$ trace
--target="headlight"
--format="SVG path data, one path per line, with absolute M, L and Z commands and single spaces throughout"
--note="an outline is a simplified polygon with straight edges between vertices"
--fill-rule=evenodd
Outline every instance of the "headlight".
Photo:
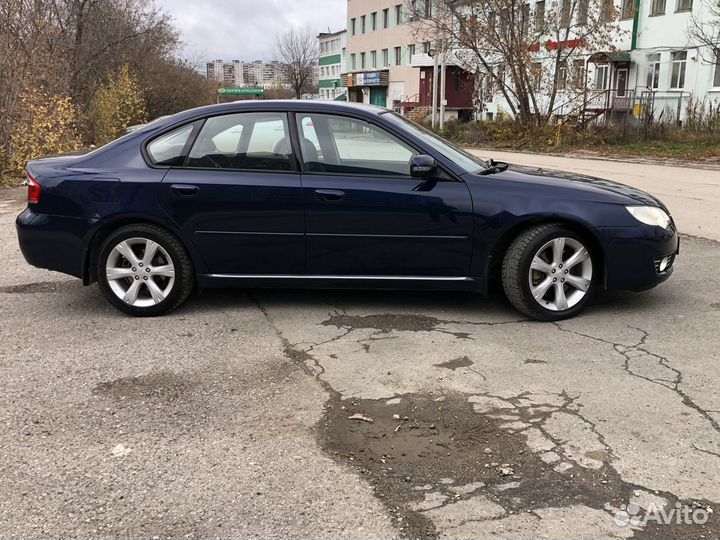
M 671 220 L 667 213 L 663 210 L 661 208 L 648 206 L 627 206 L 626 208 L 631 215 L 641 222 L 648 225 L 660 227 L 664 229 L 668 227 Z

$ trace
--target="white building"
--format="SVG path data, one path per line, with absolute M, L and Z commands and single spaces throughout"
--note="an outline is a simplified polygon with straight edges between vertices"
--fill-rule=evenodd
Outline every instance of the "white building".
M 261 60 L 246 62 L 237 60 L 227 63 L 220 58 L 207 63 L 207 78 L 229 86 L 246 87 L 260 87 L 264 88 L 287 87 L 283 79 L 283 64 L 277 61 L 266 62 Z
M 343 73 L 346 60 L 346 50 L 347 30 L 343 30 L 336 32 L 321 33 L 318 35 L 319 45 L 319 58 L 318 65 L 319 87 L 320 99 L 332 100 L 338 98 L 346 93 L 346 88 L 343 88 L 341 82 L 341 74 Z
M 708 11 L 702 0 L 639 0 L 636 15 L 632 0 L 625 0 L 621 3 L 616 1 L 616 8 L 620 18 L 619 25 L 622 31 L 614 44 L 613 50 L 589 52 L 578 49 L 578 59 L 574 64 L 566 67 L 568 79 L 586 68 L 587 91 L 582 98 L 566 103 L 561 98 L 555 115 L 560 118 L 577 112 L 579 99 L 588 116 L 620 119 L 650 115 L 667 120 L 683 120 L 690 98 L 707 103 L 720 104 L 720 65 L 714 53 L 693 42 L 687 30 L 692 17 L 700 18 Z M 499 93 L 495 92 L 485 104 L 484 118 L 491 119 L 510 112 L 510 108 Z M 531 2 L 532 13 L 545 9 L 545 1 Z

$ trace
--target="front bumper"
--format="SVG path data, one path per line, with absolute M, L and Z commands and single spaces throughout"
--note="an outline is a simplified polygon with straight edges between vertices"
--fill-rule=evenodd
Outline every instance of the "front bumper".
M 27 207 L 16 219 L 16 228 L 21 252 L 28 263 L 37 267 L 57 271 L 81 278 L 83 274 L 83 262 L 85 258 L 85 239 L 88 232 L 95 225 L 95 220 L 82 218 L 42 214 L 33 211 L 32 207 Z
M 604 227 L 593 230 L 604 246 L 606 271 L 605 278 L 607 291 L 627 290 L 632 291 L 642 291 L 652 288 L 668 279 L 672 274 L 676 257 L 679 252 L 679 238 L 675 227 L 672 223 L 668 229 L 643 225 L 631 227 Z M 661 263 L 665 257 L 671 257 L 669 263 L 661 272 Z

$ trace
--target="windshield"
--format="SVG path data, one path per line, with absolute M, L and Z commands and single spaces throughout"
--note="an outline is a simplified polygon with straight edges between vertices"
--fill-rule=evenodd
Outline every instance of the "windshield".
M 415 123 L 410 121 L 395 113 L 388 112 L 384 114 L 385 118 L 398 125 L 415 136 L 453 162 L 459 166 L 467 173 L 476 173 L 481 170 L 486 169 L 490 166 L 487 162 L 453 145 L 429 130 Z

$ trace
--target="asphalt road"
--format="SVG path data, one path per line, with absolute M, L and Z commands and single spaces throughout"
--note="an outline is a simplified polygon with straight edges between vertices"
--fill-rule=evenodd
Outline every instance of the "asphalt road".
M 76 279 L 26 266 L 17 246 L 12 220 L 23 206 L 19 190 L 0 190 L 0 456 L 0 537 L 152 537 L 381 538 L 407 536 L 453 538 L 508 536 L 515 538 L 666 537 L 719 537 L 716 513 L 720 508 L 720 375 L 717 346 L 720 323 L 720 243 L 685 235 L 674 277 L 646 294 L 615 296 L 589 308 L 583 316 L 556 325 L 523 320 L 498 293 L 487 300 L 470 294 L 330 291 L 211 291 L 194 298 L 169 316 L 153 319 L 132 319 L 110 308 L 96 287 L 84 288 Z M 655 191 L 667 201 L 687 234 L 694 234 L 693 213 L 705 237 L 720 239 L 720 222 L 699 215 L 704 203 L 716 210 L 720 197 L 707 183 L 718 186 L 720 173 L 701 171 L 707 182 L 695 182 L 692 169 L 677 179 L 678 206 L 667 198 L 675 172 L 645 164 L 646 179 L 663 178 Z M 662 525 L 637 519 L 627 526 L 625 517 L 645 518 L 653 510 L 651 503 L 667 512 L 687 505 L 708 523 Z M 611 177 L 608 162 L 586 160 L 583 171 Z

